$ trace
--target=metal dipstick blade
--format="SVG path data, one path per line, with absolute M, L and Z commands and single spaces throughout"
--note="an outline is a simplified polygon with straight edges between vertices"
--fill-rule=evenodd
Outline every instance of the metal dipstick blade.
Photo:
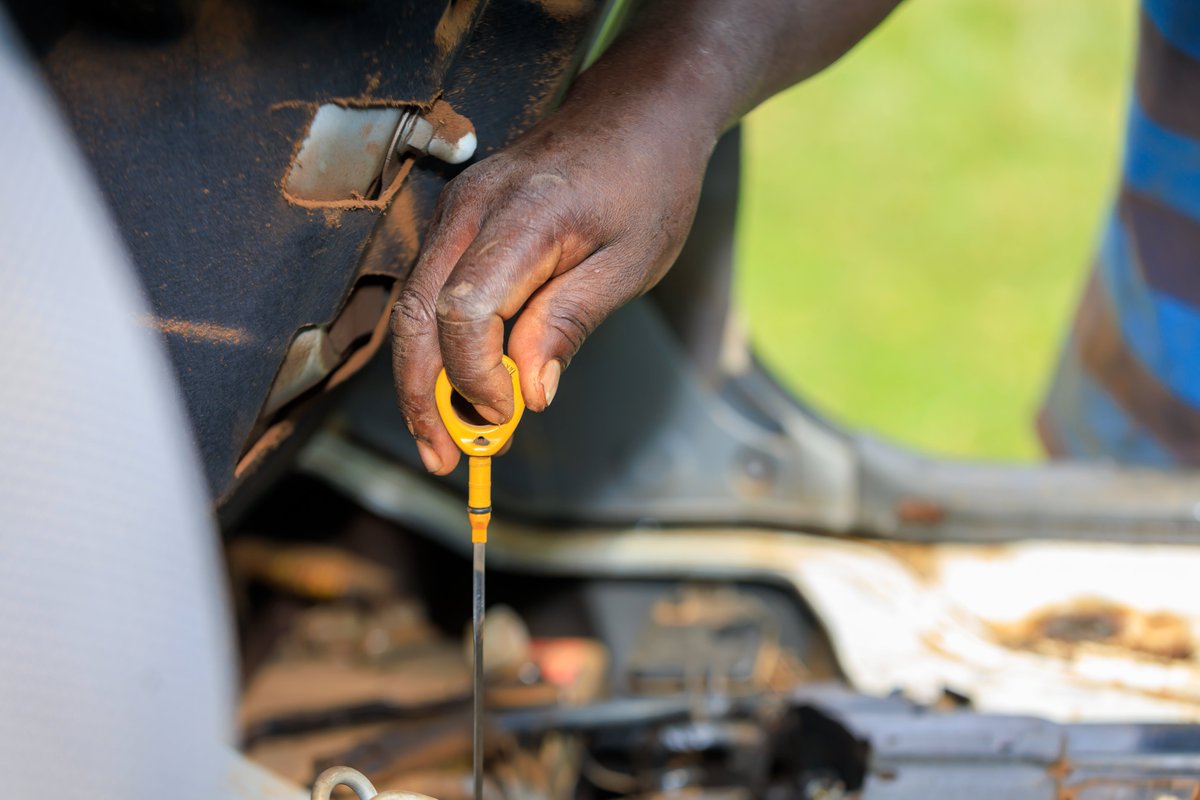
M 485 603 L 485 543 L 473 543 L 473 589 L 472 593 L 473 671 L 473 772 L 474 800 L 483 800 L 483 759 L 484 755 L 483 736 L 483 702 L 484 698 L 483 675 L 483 627 Z

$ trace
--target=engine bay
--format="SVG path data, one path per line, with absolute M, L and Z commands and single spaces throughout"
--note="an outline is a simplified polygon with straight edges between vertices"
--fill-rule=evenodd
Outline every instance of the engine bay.
M 1192 755 L 1200 746 L 1195 726 L 1165 723 L 1057 723 L 1034 717 L 980 713 L 968 697 L 947 688 L 934 702 L 916 702 L 899 691 L 883 697 L 858 693 L 847 683 L 822 624 L 801 596 L 769 581 L 563 577 L 502 568 L 492 571 L 485 643 L 486 729 L 485 797 L 501 798 L 867 798 L 981 797 L 1190 799 L 1200 792 L 1200 773 Z M 471 797 L 471 680 L 467 559 L 436 541 L 373 514 L 309 475 L 282 480 L 226 537 L 226 551 L 237 609 L 244 681 L 239 710 L 240 746 L 251 761 L 299 786 L 310 786 L 325 769 L 345 765 L 362 772 L 377 788 L 450 800 Z M 354 793 L 342 786 L 332 795 L 348 800 Z
M 798 760 L 792 743 L 810 732 L 787 700 L 799 687 L 836 680 L 838 672 L 816 620 L 799 599 L 776 587 L 708 581 L 576 580 L 496 571 L 490 577 L 491 596 L 486 625 L 487 796 L 542 798 L 660 796 L 683 792 L 722 797 L 840 797 L 862 785 L 863 765 L 843 762 L 846 753 Z M 470 797 L 470 648 L 464 631 L 467 567 L 459 556 L 357 508 L 311 479 L 297 478 L 280 486 L 227 542 L 242 639 L 244 686 L 240 707 L 241 742 L 250 759 L 303 786 L 332 765 L 351 764 L 378 784 L 446 799 Z M 304 506 L 267 514 L 284 496 Z

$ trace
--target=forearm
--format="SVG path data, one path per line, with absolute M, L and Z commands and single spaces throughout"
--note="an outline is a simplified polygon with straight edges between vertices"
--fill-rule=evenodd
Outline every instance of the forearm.
M 670 114 L 699 138 L 713 140 L 751 109 L 774 94 L 825 69 L 877 26 L 900 1 L 892 0 L 646 0 L 622 35 L 596 64 L 580 77 L 563 107 L 598 104 L 610 108 L 614 114 Z

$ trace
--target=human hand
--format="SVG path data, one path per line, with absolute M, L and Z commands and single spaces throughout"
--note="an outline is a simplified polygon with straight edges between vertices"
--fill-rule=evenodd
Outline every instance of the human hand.
M 685 110 L 655 105 L 651 97 L 616 97 L 614 103 L 570 103 L 501 152 L 468 168 L 446 187 L 435 210 L 424 248 L 392 314 L 394 374 L 400 407 L 427 469 L 439 475 L 452 471 L 461 455 L 440 420 L 434 401 L 434 383 L 443 364 L 454 387 L 491 423 L 507 421 L 514 409 L 511 378 L 502 365 L 505 322 L 516 317 L 506 348 L 520 370 L 521 389 L 528 409 L 541 412 L 552 402 L 562 373 L 589 334 L 615 309 L 650 289 L 669 269 L 687 236 L 715 133 L 688 128 Z

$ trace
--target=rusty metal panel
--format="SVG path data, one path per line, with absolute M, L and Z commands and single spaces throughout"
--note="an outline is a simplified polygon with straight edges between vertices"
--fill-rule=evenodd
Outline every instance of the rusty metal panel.
M 296 331 L 333 322 L 356 280 L 365 273 L 401 279 L 413 261 L 437 195 L 457 169 L 420 159 L 388 205 L 347 201 L 338 207 L 308 207 L 288 199 L 281 184 L 319 105 L 430 105 L 441 96 L 475 124 L 482 156 L 495 151 L 546 113 L 584 53 L 598 3 L 555 4 L 492 0 L 259 3 L 216 0 L 87 6 L 17 1 L 10 8 L 38 58 L 109 201 L 152 306 L 151 324 L 165 335 L 215 497 L 227 495 L 233 486 L 235 467 L 272 422 L 259 413 Z M 378 347 L 380 336 L 362 346 Z

